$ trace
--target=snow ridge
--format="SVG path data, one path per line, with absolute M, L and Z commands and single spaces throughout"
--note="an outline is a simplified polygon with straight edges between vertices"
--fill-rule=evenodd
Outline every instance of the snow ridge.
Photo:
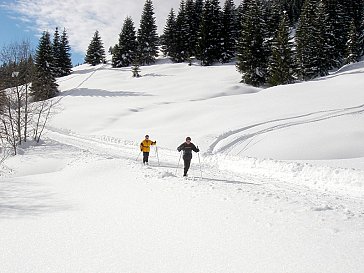
M 259 123 L 238 129 L 227 132 L 217 137 L 217 139 L 209 146 L 207 153 L 216 153 L 225 152 L 229 153 L 237 147 L 239 148 L 239 151 L 234 153 L 239 154 L 247 149 L 254 139 L 255 138 L 264 134 L 277 130 L 279 130 L 294 126 L 310 123 L 317 122 L 344 116 L 349 115 L 364 114 L 364 104 L 356 106 L 340 109 L 335 109 L 315 112 L 297 116 L 273 120 Z M 250 130 L 256 128 L 256 130 Z M 244 142 L 247 142 L 244 146 Z M 243 148 L 239 147 L 243 145 Z
M 267 177 L 278 179 L 285 182 L 300 185 L 304 185 L 312 189 L 318 190 L 322 192 L 329 192 L 346 195 L 348 194 L 355 197 L 364 197 L 364 171 L 360 170 L 344 168 L 337 168 L 326 166 L 317 166 L 307 163 L 281 161 L 271 159 L 241 158 L 234 156 L 215 155 L 215 156 L 205 159 L 215 163 L 220 170 L 232 171 L 238 173 L 247 173 L 259 175 L 263 175 Z
M 253 175 L 259 177 L 272 178 L 288 184 L 302 185 L 321 192 L 329 192 L 337 194 L 349 195 L 355 197 L 364 197 L 364 171 L 360 170 L 344 168 L 337 168 L 326 166 L 317 166 L 307 163 L 284 161 L 269 159 L 261 159 L 249 157 L 229 156 L 220 153 L 215 155 L 201 155 L 201 163 L 206 171 L 212 169 L 223 171 L 228 171 L 240 175 Z M 99 154 L 132 160 L 136 158 L 138 151 L 138 144 L 132 141 L 128 141 L 118 138 L 110 136 L 88 136 L 77 134 L 68 130 L 62 130 L 51 127 L 47 127 L 47 136 L 62 143 L 72 145 Z M 163 167 L 174 167 L 177 155 L 175 151 L 165 148 L 159 148 L 160 158 Z

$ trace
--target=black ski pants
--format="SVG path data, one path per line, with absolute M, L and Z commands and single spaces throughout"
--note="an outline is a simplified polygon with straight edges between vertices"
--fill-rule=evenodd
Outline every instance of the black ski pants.
M 192 154 L 185 154 L 183 155 L 184 165 L 184 176 L 186 176 L 188 171 L 189 170 L 192 158 Z
M 146 164 L 144 163 L 148 162 L 149 152 L 143 152 L 143 163 Z

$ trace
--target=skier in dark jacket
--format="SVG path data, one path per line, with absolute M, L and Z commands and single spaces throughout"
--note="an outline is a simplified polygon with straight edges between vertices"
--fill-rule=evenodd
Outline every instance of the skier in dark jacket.
M 191 141 L 191 137 L 187 137 L 185 142 L 180 145 L 177 149 L 179 152 L 182 151 L 183 151 L 184 169 L 184 175 L 182 176 L 187 176 L 187 173 L 190 167 L 190 165 L 192 158 L 192 151 L 197 152 L 199 152 L 199 148 L 194 145 Z

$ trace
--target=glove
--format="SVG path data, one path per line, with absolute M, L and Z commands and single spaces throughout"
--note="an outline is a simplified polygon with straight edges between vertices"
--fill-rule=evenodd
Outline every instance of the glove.
M 177 150 L 179 153 L 181 150 L 181 148 L 178 147 Z
M 140 149 L 141 153 L 143 150 L 144 149 Z
M 154 144 L 156 144 L 156 141 L 154 141 Z

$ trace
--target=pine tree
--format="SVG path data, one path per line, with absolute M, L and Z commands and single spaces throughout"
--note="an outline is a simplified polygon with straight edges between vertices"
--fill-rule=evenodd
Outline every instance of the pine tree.
M 318 30 L 318 34 L 316 42 L 315 40 L 317 51 L 316 55 L 318 59 L 318 75 L 323 76 L 327 75 L 330 70 L 337 66 L 337 63 L 334 58 L 335 54 L 335 49 L 333 27 L 329 18 L 326 7 L 323 1 L 318 1 L 317 14 L 316 18 L 314 22 L 315 28 L 319 29 Z
M 161 42 L 162 40 L 162 51 L 165 57 L 166 56 L 173 56 L 175 55 L 175 51 L 176 37 L 175 38 L 176 32 L 176 19 L 175 14 L 173 9 L 172 8 L 168 16 L 162 37 Z
M 133 60 L 133 64 L 131 68 L 133 77 L 139 78 L 140 76 L 141 78 L 140 71 L 141 71 L 140 68 L 140 63 L 138 59 L 139 58 L 137 58 Z
M 85 59 L 85 63 L 91 64 L 93 66 L 100 64 L 105 62 L 105 52 L 103 44 L 100 36 L 98 31 L 96 31 L 87 50 L 87 51 Z
M 300 17 L 298 27 L 296 33 L 296 45 L 297 54 L 296 52 L 297 74 L 299 79 L 304 80 L 308 80 L 313 78 L 317 76 L 317 72 L 312 72 L 312 67 L 313 63 L 312 56 L 312 52 L 316 51 L 315 45 L 313 45 L 314 39 L 318 36 L 313 36 L 309 29 L 312 28 L 313 22 L 316 18 L 313 18 L 313 12 L 316 12 L 314 5 L 317 5 L 317 2 L 311 3 L 315 0 L 307 0 L 303 8 L 303 11 Z
M 345 57 L 346 43 L 348 39 L 349 30 L 351 19 L 349 15 L 348 10 L 346 7 L 347 4 L 342 0 L 323 0 L 325 5 L 328 16 L 329 25 L 332 27 L 333 39 L 334 48 L 335 48 L 333 59 L 335 60 L 337 67 L 341 66 L 343 62 Z
M 301 13 L 303 5 L 305 1 L 306 0 L 282 0 L 278 1 L 281 2 L 282 10 L 287 11 L 290 22 L 290 25 L 293 26 L 297 23 Z
M 200 27 L 201 22 L 202 20 L 204 4 L 204 0 L 195 0 L 194 4 L 195 14 L 196 17 L 195 18 L 194 25 L 196 29 L 196 32 L 197 38 L 198 40 L 198 35 Z M 197 46 L 197 45 L 198 44 L 194 45 Z M 196 42 L 197 44 L 197 41 Z
M 321 55 L 321 62 L 326 71 L 328 71 L 334 68 L 339 67 L 340 63 L 336 49 L 335 27 L 331 19 L 329 14 L 329 10 L 327 4 L 323 1 L 318 2 L 318 11 L 316 24 L 320 30 L 321 34 L 319 34 L 321 43 L 324 45 L 323 52 Z
M 283 9 L 280 1 L 274 1 L 270 2 L 267 2 L 265 6 L 265 19 L 267 28 L 266 29 L 266 37 L 267 37 L 271 38 L 275 36 L 280 24 L 281 16 Z
M 113 54 L 112 63 L 113 67 L 126 67 L 131 65 L 137 54 L 137 47 L 136 34 L 133 21 L 132 21 L 131 17 L 127 17 L 124 22 L 122 30 L 119 36 L 119 41 L 113 50 Z
M 54 97 L 59 93 L 58 89 L 58 85 L 56 82 L 54 74 L 53 54 L 52 45 L 50 39 L 50 34 L 47 32 L 43 32 L 42 36 L 40 39 L 39 44 L 36 51 L 35 60 L 35 76 L 32 83 L 31 89 L 31 93 L 35 101 L 39 101 L 48 99 Z
M 62 73 L 61 72 L 61 65 L 62 67 L 61 58 L 61 44 L 59 32 L 57 27 L 54 33 L 52 46 L 53 54 L 54 72 L 55 77 L 60 77 Z
M 140 27 L 138 31 L 137 39 L 138 43 L 138 52 L 141 65 L 147 64 L 151 64 L 155 63 L 155 59 L 157 56 L 158 42 L 157 27 L 155 21 L 154 13 L 153 4 L 151 0 L 146 0 L 142 14 L 140 23 Z
M 112 60 L 112 67 L 121 67 L 120 62 L 120 49 L 118 44 L 115 44 L 114 48 L 113 46 L 111 50 Z M 120 34 L 119 37 L 120 39 Z
M 363 15 L 364 17 L 363 11 L 364 13 L 364 1 L 362 0 L 351 0 L 350 3 L 351 4 L 350 7 L 349 13 L 350 17 L 354 20 L 355 27 L 356 27 L 358 31 L 361 27 L 363 23 L 364 18 Z
M 222 53 L 221 58 L 221 62 L 224 63 L 230 62 L 233 57 L 234 57 L 236 53 L 237 35 L 238 28 L 237 23 L 237 17 L 235 5 L 233 0 L 226 0 L 224 6 L 223 10 L 222 23 L 222 38 L 221 51 Z
M 360 57 L 360 50 L 359 37 L 356 26 L 355 25 L 355 21 L 353 18 L 351 25 L 349 35 L 349 39 L 347 43 L 346 56 L 346 64 L 358 62 Z
M 297 73 L 300 80 L 309 80 L 319 76 L 327 75 L 329 66 L 326 61 L 328 57 L 327 50 L 328 49 L 327 40 L 325 39 L 326 23 L 324 19 L 323 8 L 320 9 L 321 1 L 319 0 L 307 0 L 304 5 L 299 22 L 296 34 L 297 52 L 296 56 L 297 68 Z
M 364 54 L 364 2 L 361 0 L 356 0 L 356 2 L 359 2 L 356 9 L 358 14 L 357 16 L 358 20 L 357 18 L 358 23 L 356 23 L 357 27 L 358 35 L 359 53 L 359 56 L 363 56 Z
M 178 62 L 183 62 L 187 60 L 189 56 L 189 51 L 188 53 L 189 45 L 190 24 L 189 24 L 186 12 L 186 6 L 184 1 L 182 0 L 180 4 L 180 6 L 178 14 L 176 19 L 175 34 L 175 52 L 174 56 L 171 56 L 173 61 Z
M 66 30 L 65 28 L 62 33 L 60 45 L 60 66 L 61 70 L 60 72 L 60 76 L 66 76 L 71 74 L 72 70 L 71 52 L 70 54 L 71 49 L 69 44 L 68 37 Z
M 185 4 L 186 20 L 187 20 L 188 28 L 188 33 L 187 50 L 186 48 L 188 59 L 192 58 L 191 57 L 196 55 L 196 49 L 198 37 L 199 24 L 199 20 L 198 16 L 195 2 L 192 0 L 187 0 Z
M 292 44 L 289 40 L 289 19 L 287 13 L 283 13 L 278 29 L 276 36 L 273 41 L 272 46 L 272 55 L 269 64 L 269 79 L 268 81 L 271 85 L 276 86 L 274 85 L 288 84 L 292 83 L 294 79 L 293 76 L 293 63 Z
M 272 54 L 271 49 L 272 51 L 272 42 L 277 33 L 281 17 L 283 11 L 281 5 L 281 1 L 260 1 L 259 5 L 261 8 L 262 19 L 263 17 L 262 23 L 264 27 L 262 27 L 262 33 L 264 41 L 264 49 L 265 55 L 269 58 Z
M 346 17 L 346 22 L 345 26 L 347 31 L 347 38 L 349 35 L 349 33 L 351 29 L 351 24 L 353 19 L 356 29 L 359 29 L 360 25 L 362 22 L 362 9 L 364 4 L 363 0 L 341 0 L 343 6 L 345 11 Z
M 218 0 L 206 0 L 204 5 L 201 24 L 200 25 L 198 46 L 197 47 L 197 56 L 200 61 L 201 59 L 201 65 L 207 66 L 213 64 L 221 59 L 221 42 L 222 38 L 221 33 L 221 12 L 220 5 Z
M 111 56 L 113 54 L 113 50 L 114 50 L 113 46 L 110 46 L 108 50 L 108 52 Z
M 240 36 L 242 32 L 242 22 L 245 11 L 246 10 L 244 10 L 246 6 L 245 5 L 246 1 L 242 1 L 237 8 L 237 44 L 240 39 Z
M 261 18 L 261 8 L 259 0 L 245 0 L 243 7 L 243 14 L 242 19 L 241 32 L 238 44 L 237 67 L 238 71 L 242 73 L 242 82 L 255 86 L 259 86 L 265 83 L 266 80 L 268 56 L 267 58 L 264 42 L 264 36 L 263 32 L 264 26 Z

